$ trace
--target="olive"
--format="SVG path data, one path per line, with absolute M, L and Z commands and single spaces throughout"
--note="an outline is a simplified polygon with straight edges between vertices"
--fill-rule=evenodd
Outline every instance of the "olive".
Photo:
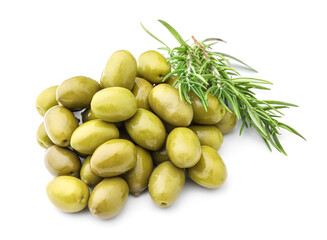
M 166 148 L 169 158 L 173 163 L 176 166 L 180 168 L 188 168 L 193 166 L 199 161 L 201 154 L 201 147 L 200 142 L 196 134 L 191 130 L 187 128 L 183 127 L 178 127 L 171 131 L 167 137 Z
M 202 186 L 208 188 L 216 188 L 223 184 L 227 177 L 227 173 L 226 168 L 221 158 L 215 149 L 211 147 L 207 146 L 201 146 L 201 157 L 198 163 L 194 166 L 186 170 L 188 175 L 193 181 Z
M 80 173 L 80 177 L 82 181 L 90 187 L 93 187 L 99 183 L 103 178 L 100 177 L 95 174 L 91 171 L 90 163 L 91 155 L 85 159 L 85 160 L 81 168 Z
M 156 151 L 151 151 L 151 155 L 153 160 L 157 165 L 165 161 L 169 161 L 170 160 L 166 149 L 166 144 L 164 144 L 161 149 L 160 149 Z
M 156 51 L 151 50 L 143 53 L 139 56 L 137 68 L 138 75 L 143 78 L 144 78 L 150 82 L 156 84 L 161 83 L 164 78 L 171 70 L 170 64 L 167 61 L 165 57 L 158 52 Z
M 105 121 L 112 122 L 119 122 L 127 120 L 131 117 L 136 113 L 137 107 L 136 99 L 132 92 L 125 88 L 119 87 L 112 87 L 106 88 L 101 90 L 95 94 L 91 102 L 91 108 L 93 112 L 96 117 Z
M 134 116 L 126 121 L 125 122 L 125 127 L 129 135 L 137 144 L 146 149 L 151 150 L 156 150 L 160 149 L 163 144 L 165 140 L 166 135 L 165 128 L 163 124 L 159 118 L 153 113 L 145 109 L 139 108 Z
M 181 100 L 178 90 L 167 84 L 159 84 L 152 89 L 149 95 L 149 103 L 152 110 L 162 119 L 168 123 L 175 126 L 187 126 L 191 123 L 193 116 L 193 110 L 191 104 L 187 103 L 183 97 Z
M 149 94 L 153 87 L 152 84 L 145 80 L 146 79 L 136 77 L 134 86 L 132 90 L 132 93 L 135 95 L 138 109 L 139 108 L 143 108 L 149 110 L 151 110 L 150 107 L 148 100 L 148 98 Z
M 179 78 L 180 77 L 176 75 L 172 75 L 170 76 L 169 76 L 167 80 L 166 79 L 165 83 L 170 85 L 175 88 L 178 89 L 178 82 L 177 82 Z
M 54 144 L 64 147 L 68 147 L 70 144 L 71 135 L 78 126 L 78 121 L 72 112 L 66 108 L 62 106 L 54 106 L 45 113 L 44 119 L 45 129 L 49 137 Z
M 80 110 L 84 108 L 89 107 L 91 101 L 94 94 L 101 89 L 100 84 L 96 81 L 90 78 L 82 76 L 78 76 L 68 79 L 61 83 L 57 89 L 56 98 L 59 103 L 65 107 L 71 110 Z
M 201 145 L 206 145 L 211 147 L 215 149 L 215 150 L 219 150 L 223 142 L 223 137 L 221 132 L 218 128 L 214 126 L 198 125 L 192 125 L 188 127 L 198 136 Z
M 129 51 L 125 50 L 119 50 L 113 54 L 109 59 L 102 74 L 101 78 L 100 83 L 103 88 L 114 87 L 123 87 L 131 90 L 133 87 L 137 71 L 137 64 L 135 59 Z
M 225 134 L 231 131 L 232 131 L 236 124 L 236 116 L 234 112 L 232 112 L 226 111 L 225 115 L 224 116 L 215 126 L 219 128 L 223 135 L 224 134 Z
M 88 207 L 92 214 L 102 219 L 109 219 L 114 217 L 121 212 L 125 205 L 127 201 L 129 193 L 129 189 L 128 185 L 125 180 L 119 177 L 109 178 L 103 179 L 100 183 L 96 185 L 92 192 L 88 202 Z
M 157 166 L 153 171 L 150 177 L 148 187 L 150 195 L 155 204 L 161 207 L 167 207 L 171 205 L 175 202 L 182 191 L 184 186 L 185 180 L 185 174 L 184 170 L 176 167 L 169 161 L 165 161 Z
M 98 146 L 107 141 L 113 139 L 119 138 L 119 132 L 115 124 L 106 122 L 99 119 L 94 119 L 96 120 L 91 120 L 79 126 L 73 133 L 71 139 L 71 147 L 77 151 L 83 154 L 92 154 Z
M 89 109 L 85 109 L 81 114 L 82 118 L 82 122 L 84 123 L 91 120 L 98 119 L 94 114 L 92 110 L 90 109 L 92 108 L 87 108 Z
M 47 188 L 47 193 L 48 197 L 54 206 L 61 210 L 65 212 L 76 212 L 80 211 L 85 208 L 88 202 L 89 196 L 89 190 L 86 184 L 79 179 L 75 177 L 69 176 L 59 176 L 54 179 L 48 183 Z
M 44 116 L 47 111 L 52 107 L 58 105 L 58 103 L 56 99 L 56 95 L 57 87 L 59 86 L 53 86 L 46 89 L 39 94 L 36 100 L 36 108 L 38 112 L 41 116 Z
M 40 146 L 47 149 L 48 148 L 54 144 L 48 136 L 45 129 L 44 122 L 42 122 L 39 126 L 37 132 L 37 141 Z
M 67 175 L 77 177 L 79 176 L 79 174 L 81 166 L 81 162 L 77 154 L 70 150 L 69 149 L 53 145 L 47 149 L 44 160 L 46 168 L 47 168 L 52 175 L 57 176 Z

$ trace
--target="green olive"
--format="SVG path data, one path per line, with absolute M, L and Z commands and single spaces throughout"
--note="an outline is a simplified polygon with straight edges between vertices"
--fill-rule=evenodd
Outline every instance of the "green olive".
M 200 142 L 196 134 L 191 130 L 187 128 L 183 127 L 178 127 L 171 131 L 167 137 L 166 148 L 169 158 L 174 164 L 176 166 L 180 168 L 188 168 L 193 166 L 199 161 L 201 154 L 201 147 Z
M 80 173 L 80 177 L 82 181 L 90 187 L 93 187 L 99 183 L 103 178 L 100 177 L 95 174 L 91 171 L 90 163 L 91 155 L 85 159 L 85 160 L 81 168 Z
M 165 121 L 161 119 L 161 120 L 165 127 L 167 133 L 169 133 L 175 128 L 177 127 L 173 125 L 169 123 L 168 123 Z
M 161 207 L 167 207 L 171 205 L 175 202 L 182 191 L 184 186 L 185 180 L 185 174 L 184 170 L 176 167 L 169 161 L 165 161 L 157 166 L 153 171 L 150 177 L 148 187 L 150 195 L 155 204 Z
M 226 110 L 223 105 L 219 102 L 218 98 L 210 93 L 207 96 L 208 105 L 207 108 L 207 112 L 205 109 L 201 101 L 194 93 L 190 93 L 190 98 L 192 102 L 193 112 L 194 112 L 193 121 L 198 124 L 210 125 L 215 124 L 221 120 L 224 116 L 226 112 Z
M 223 135 L 224 134 L 225 134 L 231 131 L 232 131 L 236 124 L 236 116 L 234 112 L 232 112 L 226 111 L 226 113 L 222 119 L 216 124 L 214 125 L 219 128 Z
M 171 70 L 170 64 L 167 61 L 165 57 L 158 52 L 156 51 L 151 50 L 145 52 L 141 54 L 138 60 L 137 71 L 139 76 L 146 79 L 147 80 L 152 83 L 156 84 L 161 83 L 163 79 Z
M 101 90 L 95 94 L 91 102 L 91 108 L 96 117 L 105 121 L 112 122 L 119 122 L 124 121 L 128 119 L 134 115 L 137 109 L 137 105 L 135 97 L 131 91 L 125 88 L 119 87 L 112 87 L 106 88 Z
M 125 205 L 127 201 L 129 193 L 129 189 L 128 185 L 125 180 L 119 177 L 109 178 L 104 179 L 98 184 L 94 188 L 89 199 L 88 206 L 92 214 L 102 219 L 109 219 L 114 217 L 121 212 Z
M 151 110 L 150 107 L 148 100 L 148 98 L 149 94 L 153 87 L 151 83 L 142 78 L 138 78 L 138 76 L 135 80 L 135 82 L 132 92 L 135 96 L 136 97 L 137 107 L 139 108 L 143 108 L 149 110 Z
M 57 89 L 56 97 L 58 102 L 63 106 L 71 110 L 80 110 L 89 107 L 91 101 L 94 94 L 101 89 L 100 84 L 96 81 L 90 78 L 82 76 L 77 76 L 72 78 L 68 79 L 61 83 Z
M 169 161 L 170 160 L 166 149 L 166 144 L 164 144 L 161 149 L 160 149 L 156 151 L 152 151 L 151 154 L 153 160 L 156 165 L 157 163 L 157 165 L 165 161 Z
M 44 120 L 45 128 L 48 135 L 52 142 L 57 145 L 63 147 L 68 147 L 70 144 L 71 135 L 78 126 L 78 121 L 72 112 L 66 108 L 62 106 L 54 106 L 45 113 Z
M 135 59 L 129 51 L 125 50 L 119 50 L 112 55 L 109 59 L 102 74 L 101 78 L 100 83 L 103 88 L 114 87 L 122 87 L 131 90 L 133 87 L 137 71 L 137 64 Z
M 61 176 L 66 175 L 76 177 L 80 176 L 79 175 L 80 170 L 81 166 L 81 162 L 77 154 L 70 150 L 69 149 L 53 145 L 47 149 L 44 160 L 46 168 L 47 168 L 50 173 L 54 176 Z
M 156 150 L 160 149 L 163 144 L 165 140 L 166 134 L 164 125 L 161 121 L 156 115 L 149 111 L 144 109 L 139 108 L 134 116 L 125 122 L 125 127 L 129 135 L 137 144 L 146 149 L 151 150 Z
M 200 161 L 196 165 L 192 167 L 187 169 L 187 173 L 190 178 L 195 182 L 200 185 L 207 188 L 216 188 L 223 184 L 227 177 L 227 173 L 226 168 L 221 158 L 215 149 L 211 147 L 207 146 L 201 146 L 202 151 Z
M 198 136 L 201 145 L 206 145 L 211 147 L 215 149 L 215 150 L 219 150 L 223 142 L 223 137 L 221 132 L 218 128 L 214 126 L 197 125 L 193 125 L 188 127 Z
M 77 151 L 83 154 L 92 154 L 98 146 L 107 141 L 113 139 L 119 138 L 119 133 L 118 129 L 115 124 L 106 122 L 99 119 L 94 119 L 96 120 L 91 120 L 79 126 L 73 133 L 71 139 L 71 147 Z
M 84 123 L 91 120 L 98 119 L 94 114 L 92 110 L 90 109 L 92 108 L 87 108 L 89 109 L 85 109 L 81 114 L 82 118 L 82 122 Z
M 184 98 L 180 98 L 178 90 L 167 84 L 159 84 L 152 89 L 149 95 L 149 103 L 152 110 L 161 118 L 168 123 L 175 126 L 187 126 L 191 123 L 193 116 L 193 110 L 191 104 L 187 103 Z
M 56 95 L 57 87 L 59 86 L 53 86 L 46 89 L 39 94 L 36 100 L 36 108 L 40 115 L 43 116 L 44 116 L 47 111 L 52 107 L 58 105 L 58 103 L 56 99 Z
M 96 149 L 91 158 L 91 168 L 92 172 L 101 177 L 110 177 L 117 176 L 121 174 L 126 172 L 134 167 L 135 167 L 137 158 L 136 155 L 135 145 L 131 142 L 127 140 L 123 139 L 114 139 L 106 142 L 101 145 Z
M 54 144 L 48 136 L 45 129 L 44 122 L 42 122 L 39 126 L 37 132 L 37 141 L 41 147 L 46 148 L 46 149 L 53 145 L 55 145 Z
M 75 177 L 69 176 L 59 176 L 54 179 L 48 183 L 47 188 L 47 193 L 48 197 L 54 206 L 61 210 L 65 212 L 76 212 L 80 211 L 85 208 L 88 202 L 89 196 L 89 190 L 86 184 L 79 179 Z
M 149 180 L 149 178 L 152 172 L 153 168 L 153 162 L 150 153 L 146 150 L 138 146 L 136 146 L 136 153 L 137 159 L 136 166 L 127 172 L 124 176 L 125 179 L 128 184 L 130 193 L 131 193 L 135 196 L 137 196 L 141 193 L 147 188 Z
M 179 78 L 180 77 L 176 75 L 173 75 L 169 76 L 167 80 L 166 79 L 165 83 L 168 84 L 173 87 L 177 89 L 178 89 L 178 83 L 176 83 Z M 174 85 L 175 83 L 175 87 Z

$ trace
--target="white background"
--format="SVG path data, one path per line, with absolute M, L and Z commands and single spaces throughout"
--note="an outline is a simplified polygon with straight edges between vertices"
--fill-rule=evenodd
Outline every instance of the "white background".
M 327 220 L 326 93 L 326 9 L 321 1 L 277 1 L 122 1 L 8 1 L 0 2 L 0 52 L 1 110 L 0 125 L 1 167 L 0 181 L 2 189 L 0 201 L 1 239 L 35 238 L 52 239 L 252 239 L 327 239 Z M 45 168 L 43 161 L 44 151 L 36 142 L 35 133 L 42 119 L 35 110 L 35 99 L 42 90 L 77 75 L 84 75 L 99 80 L 102 70 L 111 54 L 120 49 L 128 49 L 136 58 L 144 51 L 157 48 L 162 46 L 146 34 L 140 27 L 140 22 L 172 47 L 177 43 L 156 19 L 164 19 L 176 28 L 186 40 L 193 35 L 200 40 L 209 37 L 222 37 L 228 44 L 218 44 L 216 49 L 237 56 L 258 70 L 258 75 L 244 70 L 243 75 L 258 77 L 275 82 L 270 93 L 258 93 L 258 97 L 287 101 L 299 104 L 299 108 L 286 110 L 283 121 L 297 129 L 306 137 L 306 141 L 284 131 L 280 139 L 287 152 L 287 157 L 275 151 L 269 152 L 254 130 L 248 130 L 239 138 L 237 129 L 225 137 L 220 153 L 228 169 L 228 181 L 218 190 L 207 190 L 187 181 L 183 192 L 175 204 L 166 210 L 156 207 L 147 192 L 138 197 L 130 197 L 124 210 L 114 219 L 102 221 L 91 215 L 87 210 L 76 214 L 63 213 L 54 208 L 48 200 L 45 191 L 46 184 L 53 178 Z

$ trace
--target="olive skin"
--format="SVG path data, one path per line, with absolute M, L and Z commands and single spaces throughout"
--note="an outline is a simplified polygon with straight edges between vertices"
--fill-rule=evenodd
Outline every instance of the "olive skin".
M 178 83 L 176 83 L 176 84 L 175 83 L 179 78 L 180 77 L 176 75 L 172 75 L 168 77 L 168 78 L 164 83 L 168 84 L 173 87 L 177 89 L 178 89 Z M 176 85 L 174 87 L 174 84 Z
M 193 112 L 192 105 L 186 102 L 184 98 L 180 99 L 178 90 L 167 84 L 159 84 L 152 89 L 149 95 L 149 103 L 152 110 L 162 119 L 171 125 L 184 127 L 190 125 L 193 118 Z
M 201 101 L 192 91 L 189 95 L 191 100 L 194 114 L 193 119 L 194 122 L 198 124 L 209 125 L 215 124 L 219 122 L 224 116 L 226 112 L 226 110 L 223 105 L 221 105 L 217 97 L 212 95 L 210 92 L 207 96 L 208 105 L 207 107 L 207 111 L 205 110 Z
M 90 109 L 92 108 L 87 108 L 89 109 L 85 109 L 81 114 L 82 118 L 82 122 L 84 123 L 91 120 L 98 119 L 94 114 L 92 110 Z
M 164 143 L 166 137 L 166 133 L 165 128 L 163 124 L 159 118 L 153 113 L 147 110 L 139 108 L 134 116 L 125 122 L 125 128 L 129 135 L 133 140 L 136 143 L 142 147 L 148 150 L 159 150 Z
M 55 145 L 54 144 L 48 136 L 45 129 L 44 122 L 43 122 L 39 125 L 36 136 L 38 144 L 42 147 L 46 149 L 53 145 Z
M 54 106 L 45 113 L 44 119 L 45 129 L 49 137 L 53 143 L 59 146 L 64 147 L 68 147 L 70 144 L 71 135 L 78 126 L 78 121 L 72 112 L 66 108 L 62 106 Z
M 68 79 L 61 83 L 57 89 L 56 96 L 57 101 L 63 106 L 73 111 L 78 110 L 89 107 L 91 101 L 94 94 L 101 89 L 100 84 L 96 81 L 90 78 L 82 76 L 77 76 L 72 78 Z
M 109 59 L 102 74 L 101 78 L 100 83 L 103 88 L 114 87 L 122 87 L 131 90 L 133 87 L 137 71 L 137 64 L 135 59 L 129 51 L 125 50 L 119 50 L 112 55 Z
M 86 184 L 79 179 L 75 177 L 69 176 L 59 176 L 49 182 L 46 189 L 48 198 L 49 198 L 53 205 L 62 211 L 67 212 L 78 212 L 85 208 L 88 202 L 89 196 L 89 190 Z
M 127 140 L 123 139 L 114 139 L 106 142 L 101 145 L 96 149 L 91 158 L 91 171 L 97 175 L 101 177 L 110 177 L 117 176 L 121 174 L 126 172 L 134 167 L 135 167 L 137 159 L 135 145 L 131 142 Z
M 80 177 L 82 181 L 90 187 L 93 187 L 97 185 L 103 178 L 100 177 L 95 174 L 91 171 L 90 162 L 91 156 L 88 156 L 85 160 L 81 168 L 80 173 Z
M 214 126 L 197 125 L 193 125 L 188 127 L 198 136 L 201 145 L 206 145 L 211 147 L 215 149 L 215 150 L 219 150 L 223 142 L 223 137 L 221 132 L 218 128 Z
M 69 149 L 53 145 L 47 149 L 44 160 L 45 165 L 48 170 L 52 175 L 57 177 L 58 176 L 68 175 L 69 176 L 78 177 L 81 167 L 81 162 L 77 154 L 70 150 Z
M 169 161 L 165 161 L 157 166 L 153 171 L 150 177 L 148 187 L 150 195 L 155 204 L 160 207 L 167 207 L 171 205 L 175 202 L 182 191 L 184 186 L 185 180 L 185 174 L 184 170 L 176 167 Z
M 165 57 L 158 52 L 156 51 L 151 50 L 145 52 L 140 55 L 138 59 L 137 70 L 139 76 L 146 79 L 147 80 L 152 83 L 155 84 L 161 83 L 163 79 L 171 70 L 170 64 L 167 61 Z
M 137 159 L 136 166 L 124 174 L 124 178 L 128 184 L 130 193 L 136 196 L 140 195 L 147 187 L 148 185 L 149 179 L 153 169 L 153 161 L 151 156 L 149 152 L 146 150 L 138 146 L 136 146 L 136 153 Z
M 156 151 L 151 151 L 151 155 L 154 162 L 154 163 L 158 165 L 159 164 L 163 162 L 168 161 L 170 160 L 166 149 L 166 144 L 164 144 L 161 149 L 160 149 Z
M 232 112 L 226 111 L 226 112 L 223 118 L 216 124 L 214 125 L 218 128 L 219 128 L 223 135 L 224 134 L 225 134 L 231 131 L 232 131 L 236 124 L 236 116 L 234 112 Z
M 106 88 L 101 90 L 95 94 L 91 102 L 91 108 L 95 116 L 98 118 L 108 122 L 119 122 L 124 121 L 128 119 L 133 116 L 136 112 L 137 108 L 136 98 L 131 91 L 125 88 L 119 87 L 112 87 Z
M 91 120 L 79 126 L 73 133 L 71 139 L 71 147 L 77 151 L 83 154 L 92 154 L 98 146 L 107 141 L 113 139 L 119 138 L 119 133 L 118 129 L 115 124 L 106 122 L 99 119 L 94 119 L 96 120 Z
M 127 201 L 129 193 L 129 189 L 128 185 L 125 180 L 119 177 L 109 178 L 103 179 L 100 183 L 96 185 L 92 192 L 88 202 L 88 207 L 91 213 L 101 219 L 109 219 L 114 217 L 121 212 L 125 205 Z
M 196 134 L 191 130 L 187 128 L 183 127 L 178 127 L 171 131 L 167 137 L 166 148 L 169 158 L 176 167 L 183 168 L 188 168 L 193 166 L 199 161 L 201 154 L 201 147 L 200 142 Z
M 59 86 L 52 86 L 42 91 L 38 96 L 36 100 L 36 108 L 38 112 L 41 116 L 44 116 L 47 111 L 52 107 L 58 105 L 58 103 L 56 99 L 56 95 L 57 87 Z
M 148 98 L 150 92 L 153 88 L 152 84 L 145 80 L 146 79 L 136 77 L 134 87 L 133 86 L 132 92 L 135 96 L 138 108 L 143 108 L 149 110 L 151 110 L 149 103 Z
M 200 161 L 194 166 L 190 168 L 186 169 L 188 175 L 193 181 L 202 186 L 210 189 L 219 187 L 224 183 L 227 177 L 227 173 L 226 168 L 221 158 L 215 149 L 211 147 L 207 146 L 201 146 L 202 151 Z

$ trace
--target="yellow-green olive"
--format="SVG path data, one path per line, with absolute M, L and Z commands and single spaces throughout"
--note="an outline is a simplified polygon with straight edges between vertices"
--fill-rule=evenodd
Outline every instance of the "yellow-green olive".
M 166 144 L 164 144 L 161 149 L 160 149 L 156 151 L 151 151 L 151 155 L 154 162 L 154 163 L 158 165 L 159 164 L 165 161 L 169 161 L 170 160 L 166 149 Z
M 82 122 L 84 123 L 91 120 L 98 119 L 94 114 L 92 110 L 90 109 L 92 108 L 87 108 L 89 109 L 85 109 L 81 114 L 82 118 Z
M 145 109 L 138 108 L 136 114 L 131 118 L 125 121 L 125 128 L 130 136 L 137 144 L 146 149 L 151 150 L 156 150 L 160 149 L 163 144 L 165 140 L 166 135 L 165 128 L 163 124 L 159 118 L 153 113 Z
M 36 100 L 36 108 L 38 112 L 41 116 L 44 116 L 47 111 L 52 107 L 58 105 L 58 103 L 56 99 L 56 91 L 58 86 L 53 86 L 46 89 L 39 94 Z
M 80 211 L 85 208 L 88 202 L 89 196 L 89 190 L 86 184 L 79 179 L 75 177 L 69 176 L 59 176 L 54 179 L 48 183 L 47 188 L 47 193 L 48 197 L 54 206 L 61 210 L 65 212 L 76 212 Z
M 128 119 L 134 115 L 137 109 L 137 105 L 135 97 L 131 91 L 125 88 L 119 87 L 112 87 L 106 88 L 101 90 L 95 94 L 91 102 L 91 108 L 93 112 L 96 117 L 105 121 L 112 122 L 119 122 L 124 121 Z
M 143 108 L 149 110 L 151 110 L 150 107 L 148 100 L 148 98 L 149 94 L 153 87 L 152 84 L 145 80 L 146 79 L 136 77 L 134 86 L 132 90 L 132 93 L 135 95 L 138 109 L 139 108 Z
M 215 149 L 211 147 L 207 146 L 201 146 L 202 151 L 200 160 L 196 165 L 192 167 L 187 169 L 187 173 L 190 178 L 195 182 L 200 185 L 207 188 L 216 188 L 223 184 L 227 177 L 227 173 L 226 168 L 221 158 Z
M 185 180 L 185 174 L 184 170 L 176 167 L 169 161 L 165 161 L 157 166 L 153 171 L 150 177 L 148 187 L 150 195 L 155 204 L 160 207 L 167 207 L 171 205 L 175 202 L 182 191 L 184 186 Z
M 114 217 L 121 212 L 125 205 L 127 201 L 129 193 L 129 189 L 128 185 L 125 180 L 119 177 L 109 178 L 104 179 L 98 184 L 94 188 L 89 199 L 88 206 L 91 213 L 101 219 L 109 219 Z
M 236 124 L 236 116 L 234 112 L 232 112 L 226 111 L 225 115 L 224 116 L 215 126 L 219 128 L 223 135 L 224 134 L 225 134 L 231 131 L 232 131 Z
M 192 125 L 188 127 L 198 136 L 201 145 L 206 145 L 211 147 L 215 149 L 215 150 L 219 150 L 223 142 L 223 137 L 221 132 L 218 128 L 214 126 L 200 125 Z
M 161 119 L 161 120 L 165 127 L 167 133 L 169 133 L 175 128 L 177 127 L 173 125 Z
M 106 141 L 113 139 L 119 138 L 119 133 L 118 129 L 115 124 L 106 122 L 99 119 L 94 119 L 96 120 L 91 120 L 79 126 L 73 133 L 71 139 L 71 147 L 77 151 L 83 154 L 92 154 L 96 148 Z
M 201 147 L 200 142 L 196 134 L 191 130 L 187 128 L 183 127 L 178 127 L 171 131 L 167 137 L 166 148 L 169 158 L 174 164 L 176 166 L 180 168 L 188 168 L 193 166 L 199 161 L 201 154 Z
M 162 82 L 163 79 L 171 70 L 170 64 L 167 62 L 166 58 L 156 51 L 151 50 L 145 52 L 141 54 L 138 60 L 137 71 L 139 76 L 149 81 L 149 82 L 157 84 Z
M 178 90 L 167 84 L 159 84 L 152 89 L 149 95 L 149 103 L 152 110 L 161 118 L 168 123 L 175 126 L 187 126 L 191 123 L 193 116 L 193 110 L 191 104 L 187 103 L 184 98 L 180 98 Z
M 47 149 L 48 148 L 54 144 L 48 136 L 45 129 L 44 122 L 42 122 L 39 126 L 37 132 L 37 141 L 40 146 Z
M 178 83 L 176 83 L 179 78 L 180 77 L 176 75 L 172 75 L 170 76 L 169 76 L 167 80 L 166 79 L 165 83 L 170 85 L 175 88 L 178 89 Z
M 90 162 L 91 156 L 88 156 L 85 160 L 81 168 L 80 173 L 80 177 L 82 181 L 90 187 L 93 187 L 99 183 L 103 178 L 98 176 L 91 171 Z
M 136 76 L 137 68 L 137 64 L 135 59 L 129 51 L 125 50 L 119 50 L 112 55 L 109 59 L 102 74 L 101 78 L 100 83 L 103 88 L 114 87 L 122 87 L 126 88 L 130 90 L 133 88 L 134 82 Z
M 152 172 L 153 168 L 153 162 L 150 153 L 146 150 L 138 146 L 136 146 L 136 153 L 137 159 L 136 166 L 127 172 L 124 176 L 125 179 L 128 184 L 130 193 L 131 193 L 136 196 L 137 196 L 141 193 L 147 188 L 149 180 L 149 178 Z
M 131 142 L 127 140 L 123 139 L 114 139 L 106 142 L 101 145 L 96 149 L 91 158 L 91 171 L 97 175 L 101 177 L 110 177 L 117 176 L 121 174 L 126 172 L 134 167 L 135 167 L 137 158 L 136 159 L 136 154 L 135 145 Z

